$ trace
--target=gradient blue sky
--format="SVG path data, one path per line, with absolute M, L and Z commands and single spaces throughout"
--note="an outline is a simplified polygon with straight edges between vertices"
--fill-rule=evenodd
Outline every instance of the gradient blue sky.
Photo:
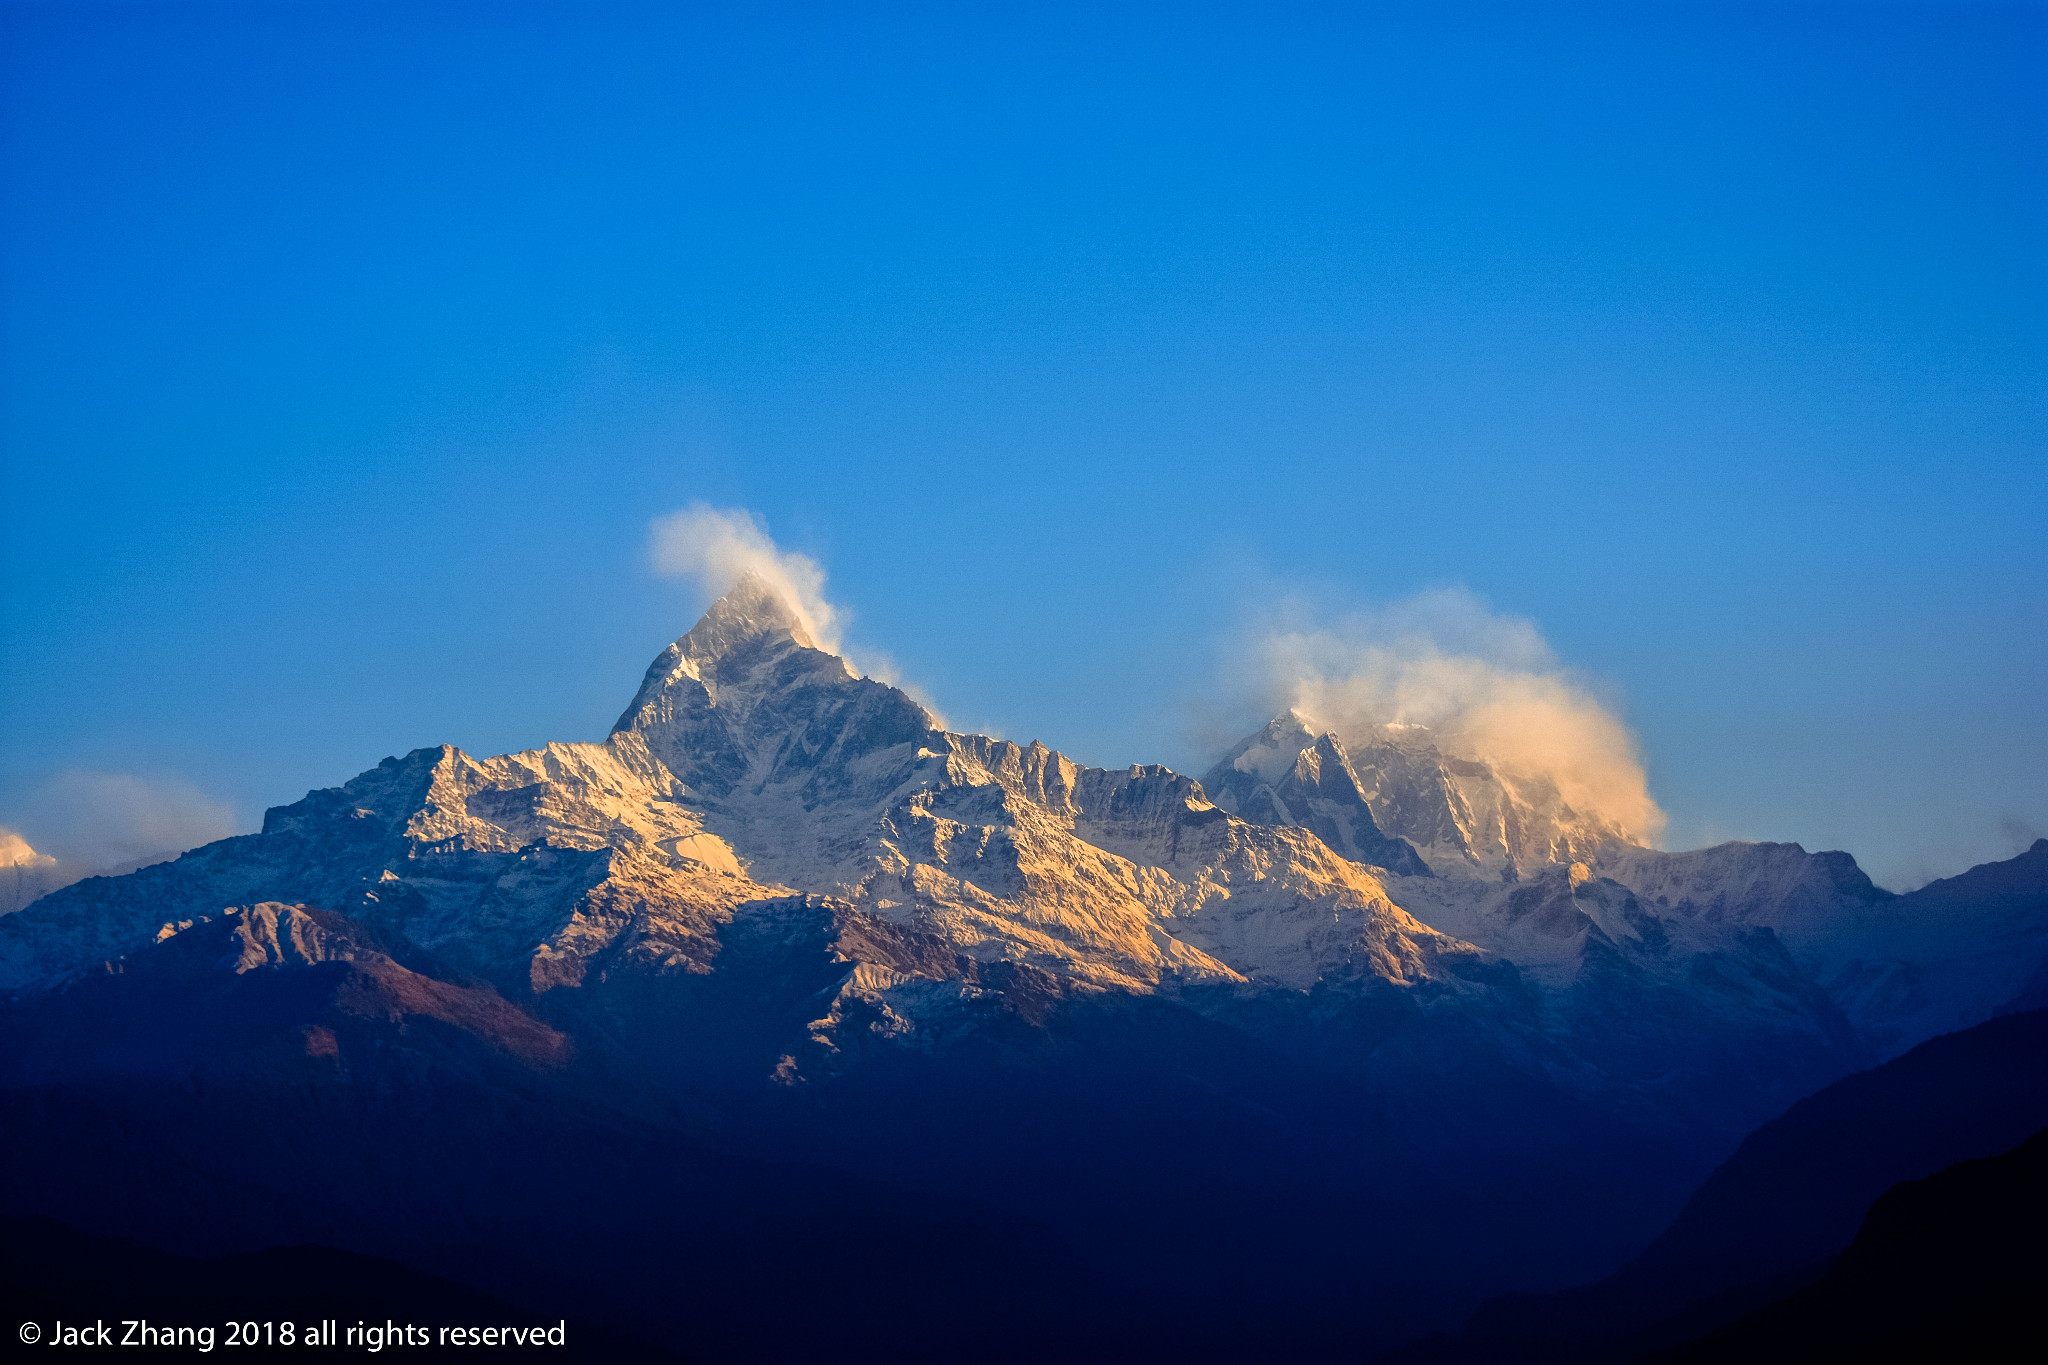
M 2005 855 L 2048 824 L 2048 18 L 2043 6 L 1128 7 L 891 7 L 70 4 L 5 8 L 4 316 L 5 588 L 0 627 L 0 823 L 84 857 L 50 795 L 63 773 L 125 774 L 227 803 L 236 823 L 412 747 L 446 740 L 481 753 L 604 734 L 658 647 L 690 624 L 702 598 L 647 571 L 647 523 L 693 499 L 758 511 L 781 543 L 823 563 L 858 644 L 889 653 L 958 725 L 1044 739 L 1085 761 L 1203 767 L 1221 730 L 1261 720 L 1240 684 L 1242 640 L 1286 597 L 1332 615 L 1453 584 L 1539 626 L 1565 663 L 1597 682 L 1637 732 L 1674 847 L 1734 836 L 1847 848 L 1894 886 Z

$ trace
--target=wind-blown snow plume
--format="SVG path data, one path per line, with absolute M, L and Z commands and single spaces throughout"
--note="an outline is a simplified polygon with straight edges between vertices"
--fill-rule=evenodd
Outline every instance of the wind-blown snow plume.
M 837 651 L 839 643 L 837 624 L 840 615 L 824 597 L 825 574 L 821 567 L 809 557 L 777 548 L 758 516 L 744 509 L 719 509 L 699 501 L 652 522 L 649 551 L 655 571 L 665 576 L 695 578 L 707 597 L 716 598 L 728 591 L 742 576 L 750 572 L 777 591 L 798 614 L 809 634 L 825 649 Z
M 1445 753 L 1487 762 L 1509 780 L 1548 777 L 1571 807 L 1612 820 L 1637 840 L 1652 841 L 1666 820 L 1651 795 L 1633 737 L 1619 719 L 1564 669 L 1531 621 L 1495 614 L 1467 590 L 1430 591 L 1382 610 L 1355 615 L 1331 627 L 1275 631 L 1265 641 L 1264 656 L 1275 697 L 1338 733 L 1348 743 L 1361 742 L 1375 726 L 1396 723 L 1426 726 Z
M 944 718 L 925 690 L 903 679 L 892 657 L 880 651 L 850 648 L 841 637 L 847 614 L 824 598 L 825 571 L 814 559 L 776 547 L 760 517 L 746 509 L 720 509 L 696 500 L 679 511 L 653 520 L 650 536 L 650 556 L 655 571 L 663 576 L 694 578 L 708 599 L 723 596 L 745 574 L 752 573 L 777 592 L 796 613 L 817 645 L 844 658 L 858 673 L 906 691 L 944 725 Z

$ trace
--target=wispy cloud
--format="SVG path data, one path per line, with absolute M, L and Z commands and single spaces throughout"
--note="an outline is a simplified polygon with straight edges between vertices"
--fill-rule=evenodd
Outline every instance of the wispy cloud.
M 39 850 L 86 872 L 134 865 L 140 861 L 173 855 L 235 832 L 233 808 L 181 780 L 74 769 L 59 773 L 37 788 L 14 822 Z

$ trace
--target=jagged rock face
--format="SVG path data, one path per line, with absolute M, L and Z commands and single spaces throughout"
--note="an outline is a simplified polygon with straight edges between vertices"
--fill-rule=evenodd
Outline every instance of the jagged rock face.
M 1220 802 L 1260 823 L 1302 824 L 1347 854 L 1406 876 L 1429 870 L 1439 875 L 1513 879 L 1543 867 L 1596 860 L 1609 850 L 1629 846 L 1623 831 L 1598 817 L 1571 809 L 1546 777 L 1508 775 L 1483 762 L 1444 755 L 1423 726 L 1386 725 L 1349 747 L 1333 733 L 1319 733 L 1301 714 L 1289 711 L 1230 751 L 1203 780 Z
M 639 735 L 697 800 L 722 801 L 792 784 L 807 810 L 835 800 L 885 794 L 901 778 L 900 764 L 862 764 L 878 754 L 896 757 L 938 731 L 932 716 L 897 688 L 856 676 L 842 659 L 819 649 L 789 608 L 751 576 L 710 609 L 699 625 L 659 655 L 613 733 Z
M 1169 983 L 1261 981 L 1304 989 L 1327 971 L 1356 972 L 1401 984 L 1430 977 L 1440 955 L 1469 956 L 1473 950 L 1434 933 L 1395 908 L 1371 874 L 1296 831 L 1238 821 L 1212 804 L 1198 784 L 1162 768 L 1086 769 L 1050 749 L 946 732 L 904 692 L 861 677 L 816 647 L 792 614 L 758 583 L 744 582 L 656 662 L 614 736 L 636 735 L 680 779 L 712 830 L 745 854 L 754 877 L 844 899 L 872 914 L 947 939 L 978 960 L 1019 962 L 1088 986 L 1150 990 Z
M 557 745 L 480 762 L 447 745 L 388 760 L 346 784 L 268 813 L 262 833 L 223 840 L 123 878 L 88 878 L 5 920 L 0 933 L 0 989 L 43 989 L 152 941 L 162 924 L 215 915 L 225 906 L 272 900 L 339 910 L 442 953 L 452 964 L 507 985 L 536 989 L 580 980 L 592 962 L 701 970 L 712 952 L 708 931 L 737 905 L 765 894 L 694 814 L 674 800 L 676 782 L 632 736 L 599 745 Z
M 1252 822 L 1311 828 L 1333 849 L 1356 849 L 1359 830 L 1408 856 L 1408 869 L 1396 857 L 1379 860 L 1387 869 L 1412 871 L 1393 886 L 1399 903 L 1423 923 L 1513 962 L 1552 989 L 1569 994 L 1613 989 L 1615 963 L 1678 999 L 1709 971 L 1755 983 L 1770 981 L 1784 966 L 1782 949 L 1759 946 L 1750 931 L 1833 914 L 1861 875 L 1786 845 L 1792 856 L 1666 855 L 1628 843 L 1616 829 L 1567 809 L 1548 783 L 1524 779 L 1511 786 L 1485 764 L 1444 756 L 1419 727 L 1386 726 L 1356 755 L 1333 733 L 1318 733 L 1300 714 L 1288 711 L 1228 752 L 1204 780 L 1219 802 Z M 1788 1020 L 1808 1013 L 1814 999 L 1760 985 L 1749 997 L 1766 1013 Z M 1840 1032 L 1839 1013 L 1822 1004 L 1821 1015 L 1802 1024 L 1821 1036 Z M 1382 827 L 1415 839 L 1434 866 L 1424 865 L 1404 840 L 1380 833 Z
M 1731 1025 L 1744 1007 L 1781 1022 L 1813 1012 L 1812 984 L 1825 989 L 1825 1004 L 1803 1027 L 1835 1035 L 1846 1022 L 1882 1057 L 1937 1033 L 1978 1023 L 2048 974 L 2048 875 L 2047 852 L 1977 871 L 1902 898 L 1875 886 L 1845 852 L 1809 853 L 1797 844 L 1734 843 L 1671 853 L 1634 844 L 1618 827 L 1567 807 L 1552 784 L 1443 754 L 1420 726 L 1383 725 L 1355 749 L 1289 711 L 1232 749 L 1204 779 L 1219 804 L 1252 822 L 1312 829 L 1331 847 L 1360 858 L 1355 830 L 1367 824 L 1390 845 L 1419 850 L 1434 878 L 1406 876 L 1390 884 L 1395 901 L 1424 924 L 1514 963 L 1553 989 L 1569 993 L 1608 990 L 1618 961 L 1675 1000 L 1721 978 L 1755 983 L 1713 1007 Z M 1789 969 L 1803 985 L 1789 995 L 1769 983 Z M 1401 872 L 1398 858 L 1383 857 L 1376 865 Z
M 1225 755 L 1202 781 L 1216 804 L 1253 823 L 1309 829 L 1332 850 L 1353 861 L 1404 876 L 1430 875 L 1430 868 L 1407 841 L 1386 835 L 1376 821 L 1359 776 L 1335 734 L 1315 734 L 1298 714 L 1290 710 Z

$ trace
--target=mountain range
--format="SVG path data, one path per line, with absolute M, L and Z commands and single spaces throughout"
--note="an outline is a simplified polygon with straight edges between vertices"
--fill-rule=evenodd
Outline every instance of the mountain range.
M 769 584 L 747 577 L 656 659 L 608 738 L 480 759 L 448 746 L 419 749 L 266 815 L 262 829 L 123 876 L 84 879 L 0 919 L 0 1095 L 11 1136 L 4 1209 L 199 1257 L 310 1242 L 397 1261 L 520 1303 L 558 1302 L 683 1354 L 780 1360 L 847 1345 L 850 1321 L 890 1324 L 897 1358 L 944 1354 L 967 1332 L 992 1359 L 1086 1338 L 1177 1358 L 1349 1358 L 1452 1323 L 1489 1295 L 1590 1281 L 1639 1252 L 1751 1130 L 1822 1087 L 2048 990 L 2048 844 L 1900 897 L 1874 886 L 1847 855 L 1763 843 L 1664 853 L 1532 777 L 1444 751 L 1425 729 L 1385 726 L 1350 746 L 1303 714 L 1282 713 L 1197 780 L 1162 767 L 1087 768 L 1048 748 L 947 731 L 919 702 L 823 649 Z

